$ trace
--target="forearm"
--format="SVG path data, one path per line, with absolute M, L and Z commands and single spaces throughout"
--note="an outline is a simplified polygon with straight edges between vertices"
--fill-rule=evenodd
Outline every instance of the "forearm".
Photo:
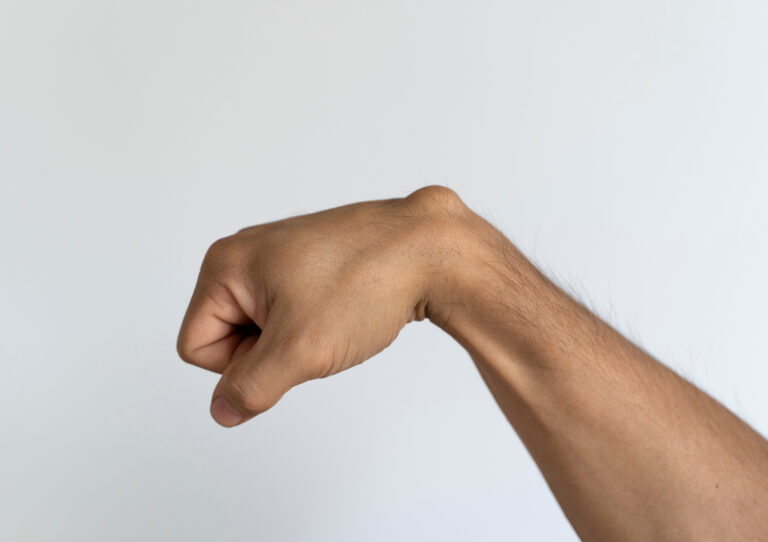
M 545 278 L 506 238 L 475 214 L 464 214 L 453 234 L 456 245 L 449 251 L 455 262 L 431 293 L 427 315 L 467 349 L 511 424 L 520 435 L 579 535 L 589 539 L 750 539 L 768 535 L 768 445 L 758 434 L 712 399 L 643 352 Z

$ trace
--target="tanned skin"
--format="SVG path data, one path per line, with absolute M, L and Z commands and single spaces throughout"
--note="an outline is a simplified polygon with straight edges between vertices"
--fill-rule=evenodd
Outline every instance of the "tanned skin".
M 391 344 L 406 323 L 427 318 L 455 338 L 467 350 L 504 413 L 532 455 L 577 534 L 584 540 L 768 540 L 768 442 L 730 411 L 640 349 L 543 276 L 500 231 L 469 209 L 451 189 L 430 185 L 404 198 L 364 202 L 251 227 L 215 242 L 208 251 L 178 337 L 178 352 L 184 361 L 223 374 L 212 395 L 211 414 L 218 423 L 228 427 L 242 423 L 272 407 L 290 388 L 306 381 L 331 375 L 363 362 Z

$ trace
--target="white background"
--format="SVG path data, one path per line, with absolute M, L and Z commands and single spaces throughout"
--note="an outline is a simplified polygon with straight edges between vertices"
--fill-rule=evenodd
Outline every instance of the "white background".
M 213 240 L 248 225 L 364 199 L 401 196 L 424 184 L 445 183 L 510 236 L 548 273 L 639 343 L 723 402 L 765 434 L 768 429 L 768 316 L 768 3 L 757 1 L 448 1 L 255 0 L 218 1 L 142 0 L 133 2 L 0 0 L 0 539 L 11 541 L 259 540 L 276 541 L 570 540 L 575 537 L 542 479 L 460 347 L 427 322 L 409 325 L 391 348 L 357 369 L 292 390 L 275 409 L 235 430 L 223 430 L 208 417 L 209 400 L 218 376 L 182 363 L 175 354 L 176 334 L 205 249 Z

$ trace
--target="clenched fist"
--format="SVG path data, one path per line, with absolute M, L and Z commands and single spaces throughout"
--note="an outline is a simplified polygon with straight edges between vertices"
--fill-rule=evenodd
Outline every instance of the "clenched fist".
M 190 304 L 183 321 L 177 343 L 179 355 L 187 362 L 223 374 L 213 394 L 211 414 L 220 425 L 234 426 L 272 407 L 290 388 L 305 381 L 331 375 L 363 362 L 388 346 L 407 322 L 426 318 L 435 284 L 443 283 L 448 260 L 455 251 L 446 236 L 465 207 L 451 190 L 433 185 L 419 190 L 405 198 L 364 202 L 251 227 L 215 242 L 206 253 Z

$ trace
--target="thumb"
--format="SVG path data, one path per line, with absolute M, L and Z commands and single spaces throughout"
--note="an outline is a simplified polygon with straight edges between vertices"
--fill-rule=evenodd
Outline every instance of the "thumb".
M 312 378 L 307 366 L 311 365 L 305 357 L 307 350 L 300 347 L 301 341 L 296 334 L 276 331 L 276 326 L 266 326 L 259 338 L 250 349 L 236 357 L 224 371 L 221 378 L 214 391 L 211 406 L 211 415 L 222 426 L 231 427 L 239 424 L 271 408 L 290 388 Z

